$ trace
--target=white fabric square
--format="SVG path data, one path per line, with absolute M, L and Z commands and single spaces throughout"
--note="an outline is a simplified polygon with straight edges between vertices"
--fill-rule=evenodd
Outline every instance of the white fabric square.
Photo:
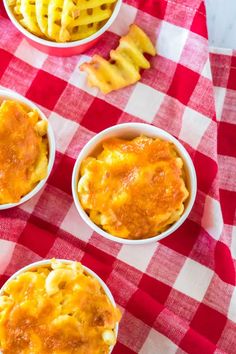
M 203 214 L 201 222 L 202 226 L 215 240 L 219 240 L 221 234 L 223 229 L 223 221 L 221 209 L 220 204 L 218 201 L 213 198 L 209 197 L 211 196 L 206 196 L 206 197 Z
M 233 258 L 236 259 L 236 226 L 233 226 L 232 230 L 232 234 L 231 247 L 231 253 Z
M 162 93 L 142 83 L 138 82 L 133 91 L 130 97 L 127 105 L 125 111 L 144 120 L 150 124 L 158 111 L 164 99 L 165 95 Z
M 225 100 L 225 98 L 227 90 L 226 88 L 213 86 L 214 90 L 216 111 L 216 117 L 219 122 L 221 119 L 223 109 Z
M 83 241 L 87 242 L 91 236 L 93 232 L 93 230 L 83 221 L 78 212 L 76 208 L 74 203 L 73 203 L 70 208 L 68 212 L 60 226 L 62 229 L 70 233 L 79 239 L 83 240 Z
M 212 80 L 212 75 L 210 63 L 209 56 L 206 62 L 202 71 L 201 75 L 204 76 L 204 77 L 209 79 Z
M 188 258 L 185 262 L 174 284 L 174 288 L 179 291 L 189 296 L 198 301 L 202 301 L 205 294 L 209 285 L 213 275 L 213 271 L 205 266 Z
M 117 256 L 118 258 L 119 259 L 129 264 L 143 272 L 145 272 L 146 269 L 149 263 L 149 262 L 158 246 L 156 243 L 149 243 L 151 244 L 143 245 L 138 245 L 134 247 L 131 245 L 122 245 L 120 251 Z
M 169 23 L 165 21 L 162 21 L 162 24 L 160 29 L 160 33 L 157 39 L 156 45 L 157 53 L 160 55 L 176 62 L 179 62 L 179 60 L 188 36 L 189 31 L 185 29 Z
M 3 274 L 5 271 L 12 257 L 13 252 L 15 247 L 15 243 L 11 241 L 5 240 L 1 240 L 0 238 L 0 274 Z
M 47 58 L 48 56 L 47 54 L 40 51 L 32 46 L 24 39 L 20 42 L 20 43 L 14 54 L 15 56 L 32 66 L 38 68 L 42 68 L 43 64 Z
M 79 127 L 79 124 L 75 122 L 68 119 L 66 119 L 54 112 L 52 112 L 49 117 L 49 120 L 52 126 L 53 130 L 55 134 L 56 144 L 56 149 L 61 152 L 64 153 L 67 147 L 71 141 L 74 135 Z
M 83 55 L 82 55 L 79 60 L 78 64 L 76 67 L 69 80 L 69 83 L 77 87 L 90 94 L 96 97 L 99 91 L 98 89 L 93 87 L 89 87 L 87 83 L 87 73 L 80 70 L 80 65 L 81 65 L 85 62 L 89 62 L 91 61 L 91 57 Z
M 129 29 L 129 26 L 135 22 L 135 20 L 137 13 L 137 9 L 134 7 L 124 3 L 122 3 L 121 8 L 119 12 L 118 16 L 114 23 L 113 23 L 109 29 L 109 31 L 110 31 L 117 34 L 117 35 L 121 36 L 127 33 Z
M 151 329 L 148 336 L 139 353 L 140 354 L 174 354 L 178 350 L 178 346 L 165 336 L 153 329 Z
M 228 318 L 236 323 L 236 286 L 233 291 L 229 307 L 228 312 Z
M 190 108 L 186 107 L 182 119 L 182 125 L 179 137 L 184 141 L 194 148 L 197 148 L 204 134 L 211 122 L 211 120 L 205 116 L 198 112 Z

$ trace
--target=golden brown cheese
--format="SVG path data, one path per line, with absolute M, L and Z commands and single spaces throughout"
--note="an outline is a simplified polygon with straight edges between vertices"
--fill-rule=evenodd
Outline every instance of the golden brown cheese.
M 20 198 L 32 190 L 39 181 L 46 177 L 48 161 L 48 144 L 46 136 L 47 130 L 47 122 L 40 120 L 38 113 L 35 111 L 31 111 L 25 106 L 15 101 L 7 100 L 2 102 L 0 109 L 0 204 L 19 202 Z
M 0 350 L 5 354 L 103 354 L 109 353 L 110 347 L 116 340 L 114 330 L 116 324 L 120 317 L 120 311 L 113 306 L 96 279 L 85 273 L 80 263 L 64 264 L 52 259 L 51 267 L 43 267 L 20 274 L 5 287 L 4 293 L 0 298 Z
M 166 141 L 141 136 L 131 140 L 112 138 L 104 142 L 102 152 L 96 157 L 88 157 L 83 161 L 80 172 L 81 176 L 78 185 L 78 193 L 81 204 L 90 217 L 92 221 L 111 234 L 122 238 L 139 239 L 155 236 L 163 231 L 180 217 L 184 210 L 184 202 L 189 194 L 185 186 L 183 162 L 177 153 L 173 144 Z

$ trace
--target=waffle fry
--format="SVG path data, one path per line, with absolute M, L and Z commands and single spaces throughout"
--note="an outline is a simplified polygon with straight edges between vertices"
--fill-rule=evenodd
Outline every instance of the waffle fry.
M 111 16 L 113 11 L 116 0 L 8 0 L 8 4 L 20 24 L 30 32 L 42 38 L 48 39 L 52 41 L 61 42 L 65 42 L 78 40 L 89 37 L 100 29 Z
M 91 87 L 96 86 L 105 94 L 118 89 L 131 85 L 140 80 L 140 69 L 146 69 L 150 68 L 150 62 L 145 58 L 144 53 L 154 56 L 156 51 L 151 41 L 144 31 L 136 25 L 134 24 L 130 26 L 130 30 L 126 36 L 121 37 L 119 45 L 115 50 L 111 50 L 109 61 L 98 55 L 94 55 L 90 63 L 83 63 L 80 67 L 81 70 L 87 72 L 88 76 L 88 85 Z

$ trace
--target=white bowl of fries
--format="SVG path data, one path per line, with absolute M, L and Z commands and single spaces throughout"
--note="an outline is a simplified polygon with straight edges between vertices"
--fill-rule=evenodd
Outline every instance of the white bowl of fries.
M 0 204 L 0 210 L 3 210 L 18 206 L 27 201 L 37 194 L 44 186 L 51 172 L 54 163 L 55 157 L 55 140 L 53 131 L 51 126 L 43 112 L 32 102 L 24 97 L 15 92 L 10 90 L 0 90 L 0 105 L 5 101 L 11 101 L 18 102 L 22 104 L 31 110 L 37 112 L 39 119 L 47 122 L 47 131 L 46 135 L 48 144 L 48 154 L 47 159 L 48 157 L 47 172 L 46 177 L 39 181 L 30 192 L 22 196 L 18 202 L 14 203 L 8 202 L 10 203 Z
M 188 153 L 180 142 L 167 132 L 154 126 L 141 123 L 124 123 L 109 128 L 101 132 L 92 138 L 84 147 L 81 151 L 76 161 L 73 172 L 72 179 L 72 191 L 75 204 L 78 211 L 83 220 L 96 232 L 107 239 L 121 243 L 135 245 L 145 244 L 161 240 L 174 232 L 181 226 L 188 216 L 193 206 L 195 200 L 197 188 L 196 172 L 192 161 Z M 183 206 L 182 211 L 174 222 L 169 223 L 166 229 L 150 236 L 145 236 L 145 238 L 136 239 L 123 236 L 118 237 L 106 231 L 99 223 L 95 223 L 91 218 L 91 209 L 86 209 L 83 207 L 78 193 L 79 189 L 79 182 L 82 178 L 81 168 L 84 169 L 82 163 L 88 158 L 92 158 L 94 162 L 94 157 L 100 160 L 103 150 L 103 143 L 112 138 L 125 139 L 129 140 L 143 135 L 150 138 L 157 138 L 167 142 L 174 146 L 177 156 L 181 158 L 185 177 L 185 182 L 188 194 L 187 198 L 183 199 L 182 206 Z M 93 178 L 96 178 L 96 173 L 99 177 L 101 181 L 104 178 L 97 171 Z M 95 181 L 90 180 L 91 186 L 94 186 Z M 106 199 L 107 210 L 110 206 L 109 203 Z M 132 196 L 134 206 L 137 202 Z M 116 197 L 112 193 L 112 202 Z M 145 197 L 144 200 L 144 213 L 146 213 L 145 208 Z M 85 191 L 88 188 L 85 184 Z M 108 175 L 108 179 L 110 173 L 106 172 Z
M 58 56 L 72 56 L 84 52 L 93 46 L 109 28 L 115 20 L 119 12 L 123 0 L 79 0 L 77 4 L 73 1 L 65 1 L 61 7 L 61 1 L 55 0 L 50 1 L 48 0 L 44 1 L 38 0 L 34 2 L 18 0 L 3 0 L 6 11 L 10 19 L 14 25 L 34 47 L 48 54 Z
M 16 342 L 20 345 L 27 346 L 25 339 L 29 333 L 27 329 L 30 331 L 30 346 L 33 352 L 40 352 L 40 348 L 49 351 L 53 348 L 51 346 L 54 339 L 55 331 L 61 339 L 55 341 L 55 351 L 65 350 L 69 352 L 71 348 L 78 349 L 77 345 L 87 345 L 89 353 L 92 346 L 102 345 L 103 351 L 106 345 L 106 353 L 111 353 L 117 339 L 119 324 L 121 313 L 116 304 L 111 292 L 105 283 L 97 274 L 87 267 L 78 262 L 64 259 L 41 260 L 30 264 L 22 268 L 12 275 L 5 283 L 0 290 L 0 316 L 3 320 L 0 324 L 0 332 L 6 339 L 10 333 L 1 331 L 1 326 L 4 326 L 4 317 L 8 316 L 7 310 L 8 305 L 18 308 L 22 305 L 22 311 L 17 315 L 18 322 L 10 321 L 9 325 L 18 329 L 11 332 L 16 334 L 16 338 L 8 338 L 7 341 L 0 338 L 4 344 L 10 346 L 9 351 L 14 345 L 14 351 L 17 352 Z M 20 315 L 27 321 L 29 325 L 23 328 L 18 328 L 19 316 Z M 48 329 L 44 336 L 40 330 L 40 325 Z M 30 321 L 33 317 L 34 326 L 30 329 Z M 93 302 L 99 301 L 99 307 L 96 303 L 96 309 L 95 310 Z M 11 319 L 15 316 L 12 310 Z M 93 339 L 92 344 L 90 343 L 91 335 Z M 43 307 L 47 309 L 46 316 Z M 64 345 L 70 346 L 68 350 Z M 0 347 L 0 354 L 2 349 L 7 349 Z M 80 329 L 85 326 L 84 331 Z M 43 316 L 39 315 L 42 311 Z M 82 300 L 78 301 L 81 296 Z M 66 340 L 64 337 L 66 333 Z

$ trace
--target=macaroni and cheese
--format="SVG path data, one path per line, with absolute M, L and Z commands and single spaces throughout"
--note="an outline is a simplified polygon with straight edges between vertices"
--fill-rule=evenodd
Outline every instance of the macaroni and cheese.
M 47 175 L 48 155 L 47 122 L 40 119 L 38 112 L 30 109 L 24 105 L 18 102 L 10 100 L 4 100 L 0 107 L 0 204 L 19 202 L 21 198 L 32 190 L 40 180 L 44 179 Z
M 153 139 L 145 136 L 140 136 L 132 140 L 113 138 L 103 142 L 102 151 L 95 157 L 88 157 L 81 164 L 78 186 L 78 194 L 81 205 L 93 222 L 112 235 L 129 239 L 140 239 L 152 237 L 162 232 L 179 219 L 184 210 L 184 203 L 189 194 L 185 182 L 185 175 L 183 163 L 172 143 L 157 138 Z
M 76 262 L 66 263 L 52 260 L 50 266 L 44 266 L 22 273 L 12 280 L 4 287 L 4 291 L 0 299 L 0 348 L 4 354 L 94 354 L 106 354 L 110 352 L 110 346 L 116 343 L 115 327 L 120 318 L 120 312 L 111 303 L 97 279 L 86 273 L 80 263 Z

